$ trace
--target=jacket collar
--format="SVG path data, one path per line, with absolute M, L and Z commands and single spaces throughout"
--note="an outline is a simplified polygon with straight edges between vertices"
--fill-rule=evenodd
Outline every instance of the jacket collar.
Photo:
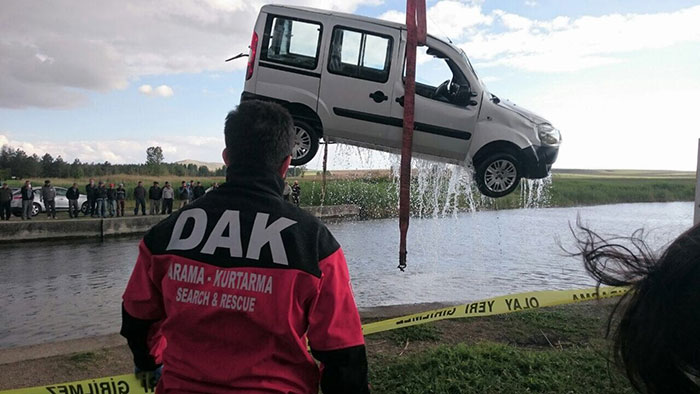
M 284 181 L 278 174 L 272 171 L 264 170 L 257 168 L 227 168 L 226 173 L 226 183 L 222 184 L 220 188 L 231 189 L 258 191 L 276 196 L 281 198 L 284 187 Z

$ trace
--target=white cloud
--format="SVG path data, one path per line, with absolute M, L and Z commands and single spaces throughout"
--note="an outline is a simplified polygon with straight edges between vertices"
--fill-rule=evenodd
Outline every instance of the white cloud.
M 673 12 L 650 14 L 614 14 L 598 16 L 584 16 L 573 19 L 566 16 L 558 16 L 549 20 L 537 20 L 500 10 L 485 14 L 478 2 L 467 3 L 450 0 L 441 0 L 428 9 L 428 32 L 438 36 L 447 36 L 457 42 L 479 66 L 505 66 L 530 72 L 568 72 L 621 62 L 626 54 L 634 51 L 659 49 L 682 43 L 700 43 L 700 29 L 696 28 L 700 15 L 700 5 Z M 405 13 L 394 10 L 390 10 L 381 15 L 381 19 L 404 23 Z
M 443 0 L 438 2 L 427 10 L 427 27 L 430 34 L 441 36 L 446 36 L 452 39 L 456 39 L 474 30 L 477 26 L 490 25 L 493 21 L 493 16 L 484 14 L 481 9 L 481 5 L 477 2 L 469 4 L 463 2 L 450 0 Z M 394 10 L 389 10 L 378 17 L 381 19 L 404 24 L 406 19 L 405 14 L 406 13 Z
M 169 97 L 174 96 L 174 90 L 169 86 L 165 85 L 161 85 L 155 88 L 147 84 L 143 84 L 138 89 L 139 92 L 148 96 Z
M 153 93 L 153 89 L 151 85 L 145 84 L 138 88 L 139 92 L 146 95 L 150 95 Z
M 85 103 L 88 91 L 105 92 L 117 89 L 124 89 L 133 81 L 142 76 L 209 71 L 227 72 L 245 67 L 245 61 L 223 63 L 232 54 L 246 51 L 259 9 L 267 0 L 233 0 L 161 1 L 151 0 L 89 1 L 78 4 L 68 0 L 59 0 L 48 3 L 39 0 L 3 1 L 0 20 L 0 107 L 11 108 L 41 107 L 48 108 L 71 108 Z M 294 0 L 286 3 L 352 12 L 361 4 L 378 5 L 381 0 Z
M 114 164 L 135 163 L 145 162 L 146 149 L 151 146 L 160 146 L 163 150 L 166 161 L 171 162 L 187 159 L 210 161 L 212 157 L 218 158 L 224 146 L 223 135 L 219 137 L 185 136 L 168 136 L 144 139 L 85 140 L 75 141 L 28 141 L 12 138 L 11 134 L 0 131 L 0 146 L 5 145 L 24 150 L 29 155 L 36 154 L 41 156 L 47 152 L 54 157 L 60 156 L 66 161 L 72 162 L 75 158 L 79 158 L 82 162 L 101 162 L 108 161 Z
M 536 7 L 538 5 L 537 1 L 531 0 L 527 0 L 523 3 L 527 6 L 532 7 Z
M 502 65 L 527 71 L 540 72 L 568 72 L 623 61 L 624 55 L 634 51 L 659 49 L 682 43 L 693 43 L 700 44 L 700 29 L 696 28 L 700 16 L 700 5 L 674 12 L 651 14 L 614 14 L 595 17 L 588 16 L 572 19 L 561 16 L 545 21 L 530 20 L 521 16 L 497 10 L 493 14 L 504 28 L 505 32 L 495 33 L 483 30 L 467 39 L 461 46 L 475 60 L 483 66 Z

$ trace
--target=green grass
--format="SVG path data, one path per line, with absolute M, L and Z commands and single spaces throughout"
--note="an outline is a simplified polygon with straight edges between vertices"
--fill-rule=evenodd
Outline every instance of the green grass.
M 437 341 L 441 339 L 441 331 L 433 325 L 429 324 L 425 324 L 421 325 L 417 325 L 389 331 L 387 336 L 396 344 L 399 345 L 405 344 L 409 342 L 426 341 Z
M 643 202 L 694 201 L 695 180 L 690 178 L 611 178 L 555 175 L 551 185 L 546 191 L 545 202 L 540 206 L 549 207 L 563 207 L 589 205 Z M 397 215 L 398 200 L 397 185 L 391 178 L 377 178 L 368 180 L 328 180 L 325 205 L 348 204 L 360 205 L 361 216 L 367 218 L 390 217 Z M 518 188 L 513 194 L 500 199 L 480 198 L 477 190 L 473 191 L 477 210 L 504 209 L 520 208 L 526 205 L 521 196 L 521 192 Z M 321 191 L 320 182 L 301 180 L 303 205 L 321 205 Z M 434 208 L 435 196 L 430 191 L 423 197 L 423 214 L 430 214 Z M 418 215 L 420 203 L 417 198 L 415 182 L 412 194 L 412 213 Z M 457 204 L 460 209 L 471 208 L 462 196 Z M 446 193 L 442 192 L 437 197 L 439 207 L 444 205 Z
M 411 357 L 381 356 L 381 360 L 372 364 L 370 380 L 374 393 L 413 394 L 443 393 L 448 394 L 533 393 L 634 393 L 625 378 L 616 372 L 608 373 L 608 363 L 595 348 L 579 347 L 564 350 L 534 350 L 490 342 L 471 344 L 443 345 Z

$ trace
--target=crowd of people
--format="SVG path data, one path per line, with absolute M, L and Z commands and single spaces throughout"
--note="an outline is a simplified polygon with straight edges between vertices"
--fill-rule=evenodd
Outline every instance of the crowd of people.
M 147 189 L 140 180 L 131 194 L 135 202 L 133 215 L 146 215 L 148 201 L 148 215 L 171 214 L 175 205 L 180 209 L 195 200 L 202 197 L 209 191 L 220 188 L 218 183 L 213 183 L 208 189 L 199 181 L 190 180 L 182 182 L 176 190 L 167 180 L 162 187 L 157 180 Z M 80 196 L 84 194 L 87 199 L 87 209 L 83 214 L 95 218 L 120 217 L 125 216 L 128 193 L 123 184 L 107 183 L 90 179 L 82 192 L 77 183 L 73 183 L 71 187 L 67 189 L 66 196 L 69 202 L 68 213 L 70 218 L 78 218 L 82 208 L 79 203 Z M 43 209 L 49 219 L 56 219 L 56 190 L 50 180 L 46 180 L 41 188 L 40 198 L 43 203 Z M 31 181 L 27 180 L 20 190 L 22 203 L 21 208 L 21 220 L 31 220 L 34 200 L 34 191 Z M 12 209 L 13 192 L 6 182 L 0 188 L 0 219 L 9 221 Z M 283 196 L 285 201 L 289 201 L 298 206 L 301 192 L 298 181 L 294 181 L 293 186 L 286 182 Z M 179 201 L 178 205 L 173 204 L 175 200 Z
M 76 182 L 66 190 L 65 196 L 68 201 L 68 214 L 70 218 L 78 218 L 81 211 L 80 199 L 83 194 L 86 198 L 87 209 L 83 212 L 85 216 L 89 215 L 94 218 L 120 217 L 126 215 L 126 201 L 129 195 L 123 183 L 117 185 L 91 179 L 82 191 Z M 217 189 L 220 185 L 214 182 L 207 190 L 201 183 L 192 180 L 188 182 L 183 181 L 176 191 L 167 180 L 162 188 L 156 180 L 147 191 L 141 180 L 130 194 L 135 201 L 134 215 L 138 215 L 139 211 L 146 216 L 146 201 L 149 201 L 149 215 L 172 214 L 175 199 L 180 201 L 179 208 L 183 207 L 202 196 L 209 191 Z M 56 202 L 57 192 L 50 180 L 46 180 L 40 190 L 39 198 L 43 206 L 42 210 L 46 213 L 49 219 L 56 219 Z M 19 192 L 21 200 L 21 220 L 31 220 L 35 196 L 35 191 L 30 180 L 26 180 Z M 12 201 L 15 197 L 13 189 L 5 181 L 0 188 L 0 220 L 10 220 L 12 209 Z
M 219 183 L 213 183 L 208 190 L 199 182 L 190 181 L 190 182 L 183 181 L 177 192 L 167 180 L 161 188 L 159 181 L 155 181 L 147 190 L 142 181 L 138 182 L 132 193 L 135 204 L 133 214 L 138 215 L 140 210 L 141 215 L 146 215 L 146 203 L 148 199 L 148 215 L 172 214 L 173 208 L 173 203 L 176 197 L 180 200 L 180 208 L 203 196 L 209 190 L 218 189 Z M 90 178 L 90 182 L 85 187 L 85 193 L 87 198 L 88 208 L 85 214 L 94 217 L 116 217 L 124 216 L 126 211 L 125 204 L 127 197 L 127 192 L 122 183 L 116 189 L 114 184 L 105 185 L 101 180 L 95 186 L 95 180 Z M 77 218 L 77 211 L 69 210 L 72 218 L 74 211 Z M 74 200 L 77 206 L 77 194 Z

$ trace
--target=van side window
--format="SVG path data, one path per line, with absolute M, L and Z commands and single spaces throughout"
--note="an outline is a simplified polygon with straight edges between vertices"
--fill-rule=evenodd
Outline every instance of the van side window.
M 315 69 L 317 65 L 322 26 L 320 24 L 283 17 L 275 16 L 272 15 L 268 17 L 263 38 L 261 53 L 261 60 L 265 60 L 289 65 L 302 68 Z
M 388 80 L 391 58 L 392 45 L 393 41 L 391 37 L 387 37 L 342 27 L 335 27 L 333 31 L 328 69 L 331 73 L 383 83 Z

